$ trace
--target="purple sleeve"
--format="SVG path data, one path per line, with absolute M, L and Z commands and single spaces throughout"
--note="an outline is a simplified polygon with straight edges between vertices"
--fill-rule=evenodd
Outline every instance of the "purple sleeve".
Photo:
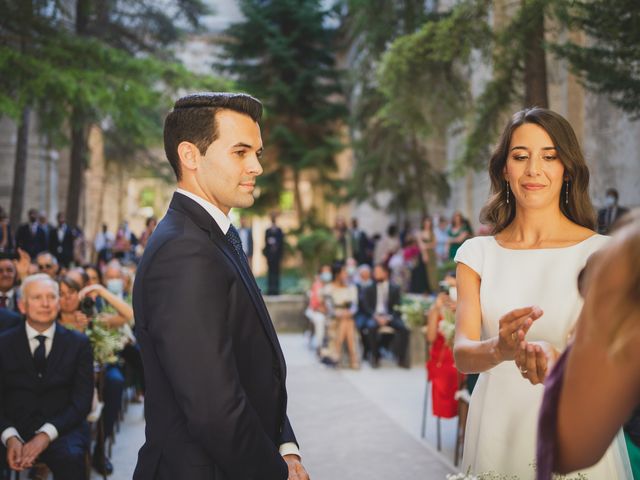
M 559 358 L 555 366 L 545 382 L 545 391 L 539 415 L 537 446 L 537 480 L 550 480 L 552 477 L 553 469 L 556 463 L 557 447 L 557 425 L 559 401 L 563 383 L 566 363 L 571 347 L 570 345 Z

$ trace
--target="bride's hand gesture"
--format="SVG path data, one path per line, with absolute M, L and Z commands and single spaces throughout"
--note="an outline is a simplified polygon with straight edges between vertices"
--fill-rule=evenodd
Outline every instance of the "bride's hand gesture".
M 545 341 L 541 341 L 527 342 L 523 339 L 520 343 L 516 356 L 515 362 L 522 376 L 534 385 L 543 383 L 548 373 L 559 356 L 559 352 L 549 343 Z
M 518 351 L 520 344 L 524 339 L 533 322 L 542 316 L 543 312 L 539 307 L 534 306 L 511 310 L 499 320 L 499 331 L 497 347 L 502 361 L 510 360 L 514 360 Z

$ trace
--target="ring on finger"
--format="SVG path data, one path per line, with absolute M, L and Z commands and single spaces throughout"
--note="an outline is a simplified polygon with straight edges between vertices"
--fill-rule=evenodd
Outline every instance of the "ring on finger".
M 516 332 L 512 332 L 511 337 L 514 342 L 515 340 L 516 342 L 517 338 Z
M 521 367 L 519 367 L 520 372 L 524 375 L 528 373 L 528 369 Z

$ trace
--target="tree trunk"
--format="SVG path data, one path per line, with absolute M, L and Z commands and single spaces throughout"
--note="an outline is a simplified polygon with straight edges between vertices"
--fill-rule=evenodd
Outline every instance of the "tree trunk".
M 83 175 L 85 167 L 85 156 L 87 149 L 86 127 L 85 129 L 86 120 L 81 108 L 77 105 L 73 107 L 71 118 L 71 132 L 70 175 L 67 193 L 66 216 L 67 223 L 72 226 L 78 226 L 80 201 L 83 188 Z M 80 36 L 86 35 L 88 25 L 91 6 L 91 0 L 77 0 L 76 7 L 75 33 Z
M 539 107 L 548 108 L 546 57 L 544 47 L 544 8 L 539 3 L 541 2 L 523 0 L 523 8 L 527 8 L 527 3 L 532 3 L 529 7 L 529 25 L 525 41 L 525 45 L 526 49 L 524 70 L 525 92 L 524 107 Z
M 297 214 L 299 227 L 303 225 L 304 213 L 301 196 L 300 189 L 300 173 L 296 168 L 292 169 L 293 174 L 294 186 L 294 202 Z
M 79 209 L 83 185 L 83 177 L 85 166 L 85 157 L 87 148 L 84 122 L 78 107 L 74 107 L 71 120 L 71 133 L 70 172 L 69 183 L 67 193 L 66 216 L 67 223 L 74 227 L 78 225 L 79 215 Z
M 26 171 L 28 155 L 28 145 L 30 121 L 31 107 L 25 106 L 22 111 L 18 127 L 14 168 L 13 185 L 11 197 L 10 222 L 13 226 L 14 232 L 21 220 L 24 207 L 24 199 L 26 180 Z

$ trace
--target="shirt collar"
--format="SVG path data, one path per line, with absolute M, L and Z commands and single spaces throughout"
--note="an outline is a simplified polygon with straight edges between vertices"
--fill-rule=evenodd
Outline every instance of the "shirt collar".
M 53 339 L 55 333 L 56 325 L 56 321 L 46 330 L 42 332 L 38 331 L 32 327 L 25 320 L 25 326 L 28 339 L 31 340 L 35 338 L 40 335 L 44 336 L 51 340 Z
M 9 290 L 5 292 L 0 292 L 0 297 L 4 296 L 10 299 L 14 297 L 15 295 L 15 287 L 14 287 Z
M 225 235 L 229 229 L 231 224 L 231 221 L 228 216 L 223 213 L 217 206 L 197 195 L 193 193 L 180 188 L 177 188 L 176 192 L 188 197 L 203 207 L 215 221 Z

